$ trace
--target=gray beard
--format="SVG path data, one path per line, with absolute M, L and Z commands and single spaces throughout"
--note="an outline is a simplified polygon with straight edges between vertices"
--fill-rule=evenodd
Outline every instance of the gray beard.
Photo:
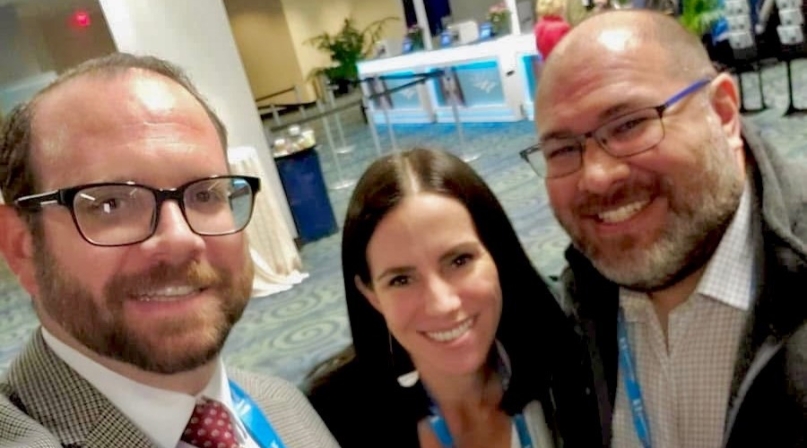
M 674 187 L 668 183 L 662 185 L 662 193 L 666 193 L 670 202 L 669 221 L 651 248 L 643 249 L 634 247 L 635 242 L 632 237 L 627 237 L 618 245 L 619 249 L 606 254 L 594 244 L 588 243 L 579 235 L 571 234 L 573 245 L 585 255 L 602 275 L 621 286 L 638 291 L 651 292 L 665 289 L 685 278 L 705 265 L 713 254 L 738 209 L 745 185 L 743 177 L 727 147 L 714 144 L 704 151 L 713 151 L 704 160 L 704 171 L 697 185 L 690 182 L 686 191 L 673 191 Z

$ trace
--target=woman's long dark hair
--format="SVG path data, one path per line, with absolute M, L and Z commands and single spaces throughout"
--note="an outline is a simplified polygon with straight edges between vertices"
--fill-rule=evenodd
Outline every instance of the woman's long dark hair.
M 389 333 L 384 318 L 359 291 L 353 281 L 356 276 L 369 286 L 370 277 L 366 254 L 368 243 L 380 221 L 407 196 L 419 192 L 437 193 L 458 200 L 467 208 L 480 239 L 496 264 L 503 298 L 502 312 L 496 336 L 503 345 L 511 361 L 513 376 L 500 406 L 509 414 L 517 413 L 530 401 L 543 398 L 548 386 L 545 364 L 553 358 L 553 335 L 564 323 L 565 318 L 546 284 L 533 267 L 500 203 L 481 177 L 465 162 L 447 152 L 425 149 L 415 149 L 387 156 L 374 162 L 361 177 L 351 197 L 343 230 L 342 253 L 343 280 L 356 360 L 371 377 L 380 378 L 390 389 L 391 397 L 405 397 L 405 403 L 388 403 L 417 421 L 428 412 L 427 399 L 421 385 L 404 390 L 395 382 L 398 376 L 413 369 L 409 355 Z

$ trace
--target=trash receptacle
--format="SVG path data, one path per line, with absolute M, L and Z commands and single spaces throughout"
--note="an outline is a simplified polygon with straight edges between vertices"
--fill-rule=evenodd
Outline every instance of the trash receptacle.
M 275 156 L 276 165 L 291 211 L 301 243 L 307 243 L 335 233 L 338 229 L 323 177 L 316 147 L 312 147 L 285 155 Z

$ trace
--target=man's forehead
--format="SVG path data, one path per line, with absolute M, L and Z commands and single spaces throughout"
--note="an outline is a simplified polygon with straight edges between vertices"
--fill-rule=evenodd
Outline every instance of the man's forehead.
M 190 111 L 197 107 L 201 109 L 192 96 L 177 83 L 162 75 L 138 69 L 130 69 L 114 73 L 91 73 L 69 80 L 36 100 L 32 123 L 34 145 L 39 149 L 54 149 L 67 138 L 79 132 L 86 136 L 95 132 L 102 133 L 117 124 L 152 119 L 157 121 L 181 108 Z
M 548 62 L 542 74 L 538 90 L 536 103 L 554 102 L 559 98 L 574 97 L 578 90 L 583 87 L 624 80 L 646 75 L 656 77 L 666 74 L 666 61 L 664 51 L 656 44 L 630 28 L 622 27 L 604 29 L 587 41 L 580 41 L 580 45 L 573 43 L 563 48 L 564 52 L 553 56 Z
M 72 80 L 43 95 L 35 106 L 32 124 L 32 161 L 35 167 L 51 170 L 68 164 L 85 163 L 89 160 L 101 161 L 94 150 L 88 152 L 86 148 L 92 148 L 121 145 L 123 137 L 132 142 L 167 138 L 166 143 L 178 143 L 170 137 L 172 130 L 184 129 L 185 135 L 215 135 L 215 130 L 201 104 L 179 84 L 159 74 L 137 69 L 131 69 L 110 74 L 88 74 Z
M 598 29 L 574 35 L 570 34 L 569 42 L 561 42 L 567 44 L 553 51 L 552 57 L 548 59 L 545 69 L 546 75 L 551 76 L 560 71 L 557 75 L 562 77 L 571 72 L 575 71 L 582 67 L 589 67 L 603 64 L 603 69 L 607 69 L 610 64 L 627 54 L 649 51 L 649 43 L 634 28 L 626 26 Z
M 607 51 L 617 53 L 622 53 L 639 47 L 640 40 L 635 30 L 623 27 L 612 29 L 603 29 L 596 37 L 596 44 Z
M 131 106 L 135 104 L 142 104 L 145 110 L 157 111 L 170 109 L 176 106 L 182 95 L 182 88 L 170 79 L 158 74 L 138 69 L 127 69 L 129 70 L 113 73 L 88 73 L 67 81 L 48 92 L 38 99 L 35 108 L 35 117 L 49 118 L 53 114 L 61 114 L 68 117 L 77 115 L 73 111 L 94 112 L 103 112 L 107 109 L 118 109 L 122 106 Z

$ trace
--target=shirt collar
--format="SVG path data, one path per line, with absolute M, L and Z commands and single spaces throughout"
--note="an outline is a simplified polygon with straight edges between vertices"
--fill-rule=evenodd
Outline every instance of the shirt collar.
M 758 221 L 754 219 L 754 208 L 752 202 L 752 189 L 751 184 L 747 182 L 742 195 L 739 206 L 731 222 L 707 266 L 706 270 L 696 290 L 697 293 L 746 312 L 750 308 L 753 298 L 754 288 L 759 282 L 760 271 L 757 267 L 757 253 L 761 243 L 761 231 Z
M 156 388 L 139 383 L 106 368 L 59 340 L 42 327 L 42 332 L 45 342 L 54 353 L 91 384 L 147 436 L 159 446 L 165 448 L 175 448 L 178 443 L 198 399 L 205 397 L 217 400 L 224 404 L 233 416 L 237 415 L 234 411 L 230 389 L 223 363 L 220 358 L 216 362 L 214 373 L 207 385 L 199 395 L 195 396 Z
M 758 220 L 754 218 L 755 210 L 752 201 L 752 185 L 747 181 L 738 208 L 712 257 L 709 261 L 694 293 L 744 311 L 750 308 L 756 286 L 759 282 L 760 271 L 757 267 L 758 251 L 761 247 L 761 231 Z M 646 294 L 620 287 L 620 305 L 626 310 L 626 319 L 631 322 L 639 318 L 639 309 L 649 305 Z

